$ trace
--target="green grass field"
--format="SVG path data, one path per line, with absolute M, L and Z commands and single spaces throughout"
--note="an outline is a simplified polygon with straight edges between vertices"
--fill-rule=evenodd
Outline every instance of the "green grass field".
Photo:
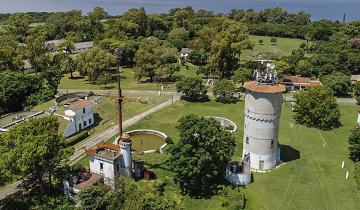
M 136 81 L 135 77 L 135 73 L 133 68 L 125 68 L 121 76 L 121 85 L 123 89 L 136 90 L 160 90 L 162 85 L 166 87 L 164 91 L 175 91 L 175 85 L 173 82 L 162 84 L 155 82 L 151 83 L 144 80 L 140 81 Z M 60 83 L 59 89 L 84 89 L 91 90 L 102 89 L 106 89 L 103 85 L 99 85 L 89 82 L 86 77 L 78 77 L 78 73 L 74 73 L 75 79 L 70 79 L 70 74 L 65 74 Z M 182 66 L 180 71 L 175 73 L 174 77 L 184 76 L 191 77 L 197 77 L 196 71 L 198 67 L 188 63 L 188 69 L 184 66 Z M 107 89 L 113 89 L 116 87 L 116 82 L 112 81 L 107 85 Z
M 254 43 L 254 48 L 251 50 L 244 50 L 241 56 L 241 60 L 243 61 L 247 61 L 253 59 L 257 59 L 255 54 L 262 53 L 266 54 L 269 53 L 274 53 L 280 56 L 286 56 L 291 54 L 292 50 L 299 48 L 300 44 L 302 43 L 306 43 L 306 41 L 304 40 L 298 39 L 282 38 L 278 37 L 276 38 L 277 40 L 276 45 L 272 45 L 270 41 L 270 37 L 266 36 L 260 36 L 250 35 L 249 37 L 251 42 Z M 258 44 L 260 39 L 264 40 L 263 45 Z M 269 58 L 263 55 L 264 56 L 262 58 L 266 59 Z
M 284 104 L 282 110 L 279 139 L 282 146 L 282 159 L 289 161 L 267 173 L 254 173 L 254 181 L 245 189 L 247 201 L 247 209 L 358 209 L 360 205 L 360 194 L 356 189 L 356 185 L 353 175 L 353 164 L 348 159 L 347 138 L 356 122 L 358 106 L 352 105 L 340 105 L 342 116 L 341 121 L 344 126 L 330 131 L 321 131 L 317 129 L 304 127 L 295 123 L 288 105 Z M 191 103 L 180 101 L 172 107 L 161 110 L 127 129 L 128 130 L 145 128 L 158 130 L 164 132 L 176 142 L 178 141 L 177 121 L 181 116 L 192 113 L 200 115 L 218 115 L 232 120 L 239 126 L 236 135 L 237 145 L 233 159 L 239 160 L 242 152 L 243 114 L 244 103 L 224 105 L 212 101 L 204 103 Z M 147 167 L 155 171 L 158 177 L 172 176 L 173 174 L 167 160 L 167 154 L 151 154 L 133 158 L 146 160 Z M 221 199 L 218 195 L 208 199 L 192 199 L 185 196 L 182 203 L 186 209 L 224 209 L 221 205 Z M 178 193 L 178 189 L 173 184 L 166 188 L 169 193 Z M 345 179 L 345 172 L 350 171 L 350 179 Z M 345 168 L 341 169 L 341 160 L 345 160 Z

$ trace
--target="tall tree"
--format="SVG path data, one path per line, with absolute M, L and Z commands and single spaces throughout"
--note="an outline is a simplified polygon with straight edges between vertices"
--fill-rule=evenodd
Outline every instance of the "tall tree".
M 44 190 L 47 186 L 52 186 L 54 178 L 59 178 L 60 183 L 61 181 L 60 172 L 63 170 L 67 163 L 66 159 L 73 153 L 73 147 L 67 147 L 66 140 L 58 134 L 59 123 L 57 118 L 53 116 L 35 119 L 18 124 L 8 132 L 0 135 L 0 160 L 2 163 L 0 166 L 5 168 L 6 173 L 1 175 L 7 177 L 11 180 L 23 179 L 22 185 L 26 188 L 38 187 Z
M 24 53 L 25 58 L 28 59 L 32 67 L 35 71 L 35 72 L 39 72 L 49 67 L 49 63 L 50 65 L 49 48 L 46 46 L 45 41 L 45 37 L 38 36 L 34 35 L 30 35 L 25 38 L 24 42 L 26 45 Z
M 168 34 L 167 41 L 172 44 L 172 45 L 178 49 L 180 49 L 186 46 L 186 42 L 189 38 L 189 33 L 183 28 L 175 28 Z
M 205 85 L 203 84 L 203 80 L 199 78 L 193 78 L 187 77 L 182 79 L 176 83 L 176 86 L 177 92 L 182 92 L 188 100 L 192 101 L 201 100 L 205 98 L 206 97 L 207 89 Z
M 230 160 L 235 148 L 235 140 L 231 133 L 225 130 L 224 130 L 218 122 L 212 119 L 207 119 L 193 115 L 188 115 L 180 118 L 178 128 L 180 132 L 180 141 L 172 147 L 170 160 L 175 173 L 175 180 L 180 186 L 182 193 L 191 195 L 192 196 L 205 196 L 213 193 L 217 184 L 224 176 L 225 169 L 227 164 Z
M 30 15 L 22 13 L 15 13 L 11 15 L 10 15 L 6 22 L 5 22 L 7 30 L 13 35 L 17 38 L 17 40 L 21 41 L 23 37 L 25 37 L 32 21 L 32 17 Z
M 333 90 L 335 95 L 340 96 L 348 95 L 350 93 L 351 89 L 351 83 L 350 76 L 340 72 L 335 72 L 335 73 L 328 75 L 327 75 L 322 78 L 322 83 L 323 81 L 324 85 L 332 89 Z
M 216 98 L 216 101 L 223 103 L 231 103 L 236 102 L 235 94 L 236 88 L 235 83 L 231 80 L 221 79 L 223 80 L 217 80 L 213 89 L 213 93 Z
M 138 32 L 137 36 L 144 36 L 146 35 L 147 25 L 147 16 L 144 7 L 140 7 L 142 8 L 136 9 L 134 8 L 130 9 L 122 15 L 122 19 L 138 25 L 139 27 L 139 34 Z
M 77 63 L 77 67 L 82 75 L 87 75 L 90 82 L 95 82 L 99 75 L 104 72 L 109 71 L 111 67 L 112 67 L 116 64 L 116 60 L 115 56 L 108 52 L 98 47 L 95 47 L 90 50 L 79 55 L 76 62 Z
M 333 95 L 333 91 L 329 88 L 325 87 L 312 87 L 307 90 L 298 92 L 293 96 L 297 101 L 295 107 L 297 111 L 295 118 L 298 123 L 306 125 L 306 126 L 319 128 L 324 130 L 328 130 L 340 126 L 340 116 L 341 116 L 336 99 Z

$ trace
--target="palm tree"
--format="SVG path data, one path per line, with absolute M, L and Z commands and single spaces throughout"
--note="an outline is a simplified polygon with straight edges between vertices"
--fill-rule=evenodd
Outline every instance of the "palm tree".
M 70 76 L 71 80 L 73 77 L 73 73 L 76 69 L 76 63 L 73 58 L 69 56 L 65 61 L 64 70 L 64 72 L 70 72 L 71 75 Z

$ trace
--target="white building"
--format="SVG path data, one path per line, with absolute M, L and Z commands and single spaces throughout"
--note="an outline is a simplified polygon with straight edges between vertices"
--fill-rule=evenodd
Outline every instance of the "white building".
M 188 57 L 188 55 L 193 51 L 191 49 L 187 48 L 182 48 L 180 52 L 180 57 L 186 57 L 184 58 Z
M 280 160 L 280 148 L 278 140 L 279 124 L 281 109 L 281 95 L 285 90 L 285 86 L 280 84 L 276 84 L 276 76 L 275 65 L 270 64 L 260 66 L 259 70 L 256 70 L 256 81 L 247 82 L 243 85 L 246 90 L 245 99 L 245 104 L 244 115 L 245 113 L 244 126 L 243 156 L 250 155 L 250 165 L 253 170 L 267 170 L 276 166 Z
M 84 100 L 79 100 L 65 107 L 65 115 L 64 119 L 68 120 L 69 122 L 64 132 L 63 136 L 66 137 L 70 136 L 94 124 L 94 122 L 93 105 L 91 101 L 87 99 L 82 99 Z
M 89 156 L 90 171 L 85 174 L 81 177 L 76 177 L 76 179 L 68 180 L 64 180 L 64 190 L 65 194 L 70 195 L 76 194 L 81 191 L 81 190 L 98 182 L 102 183 L 114 189 L 117 183 L 116 182 L 118 176 L 122 175 L 126 176 L 133 177 L 133 166 L 131 148 L 132 143 L 130 139 L 128 134 L 124 133 L 121 137 L 118 145 L 104 142 L 97 144 L 95 149 L 91 149 L 85 150 L 85 154 Z

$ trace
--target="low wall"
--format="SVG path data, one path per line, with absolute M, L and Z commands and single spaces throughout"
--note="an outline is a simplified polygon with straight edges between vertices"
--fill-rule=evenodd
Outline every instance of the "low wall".
M 204 116 L 205 119 L 207 119 L 211 118 L 215 120 L 220 123 L 221 126 L 224 127 L 232 126 L 233 129 L 228 131 L 233 134 L 234 133 L 235 133 L 237 129 L 237 125 L 232 121 L 226 118 L 215 116 Z
M 144 129 L 141 129 L 137 130 L 133 130 L 125 133 L 127 133 L 131 138 L 131 135 L 139 134 L 143 134 L 154 135 L 158 136 L 164 140 L 165 141 L 165 145 L 164 143 L 159 149 L 161 154 L 162 152 L 163 154 L 163 150 L 167 145 L 166 141 L 167 135 L 164 133 L 159 131 L 153 130 Z M 156 153 L 157 150 L 146 150 L 148 151 L 144 151 L 143 150 L 144 154 Z

